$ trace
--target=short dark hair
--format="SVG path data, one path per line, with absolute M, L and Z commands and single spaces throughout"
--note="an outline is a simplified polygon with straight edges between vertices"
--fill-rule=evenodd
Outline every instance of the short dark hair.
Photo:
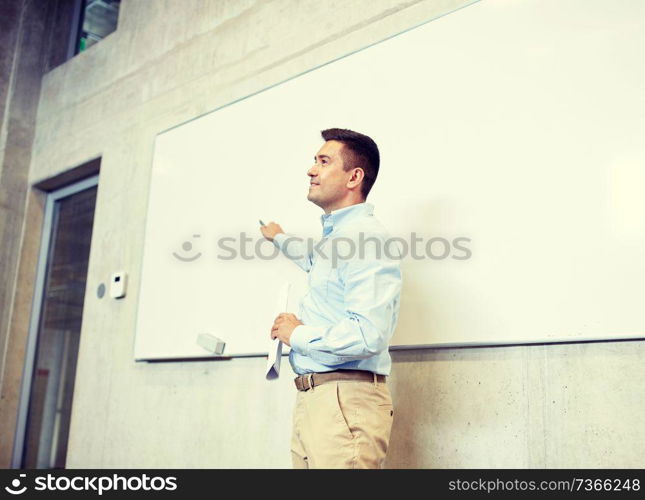
M 369 137 L 360 133 L 348 129 L 332 128 L 321 131 L 321 135 L 325 141 L 329 141 L 334 140 L 340 142 L 344 145 L 342 151 L 344 170 L 348 171 L 352 168 L 361 168 L 364 172 L 364 177 L 361 187 L 361 193 L 364 199 L 366 199 L 378 175 L 380 160 L 380 156 L 378 148 L 375 142 Z

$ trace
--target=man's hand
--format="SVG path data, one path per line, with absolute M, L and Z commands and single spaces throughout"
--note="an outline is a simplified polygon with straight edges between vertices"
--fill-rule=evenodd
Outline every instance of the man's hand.
M 271 338 L 273 339 L 277 338 L 285 344 L 290 346 L 290 338 L 293 331 L 297 326 L 303 324 L 293 313 L 281 313 L 275 320 L 271 330 Z
M 266 225 L 259 227 L 264 237 L 270 241 L 272 241 L 277 234 L 284 233 L 280 225 L 272 221 Z

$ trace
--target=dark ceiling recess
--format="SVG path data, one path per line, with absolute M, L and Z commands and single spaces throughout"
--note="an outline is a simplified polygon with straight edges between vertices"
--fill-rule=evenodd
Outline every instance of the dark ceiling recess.
M 117 26 L 120 0 L 85 0 L 82 27 L 78 47 L 80 53 L 102 39 L 109 34 L 116 30 Z

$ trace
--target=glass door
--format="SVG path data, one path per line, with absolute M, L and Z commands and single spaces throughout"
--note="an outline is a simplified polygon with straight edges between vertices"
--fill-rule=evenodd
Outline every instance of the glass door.
M 13 465 L 20 468 L 64 468 L 66 457 L 84 300 L 98 180 L 96 176 L 48 195 L 46 207 L 44 230 L 29 340 L 27 351 Z

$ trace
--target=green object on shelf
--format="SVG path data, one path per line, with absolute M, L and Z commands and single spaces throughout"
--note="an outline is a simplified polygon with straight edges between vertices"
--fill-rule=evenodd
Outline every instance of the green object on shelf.
M 86 44 L 87 40 L 85 37 L 81 37 L 79 41 L 79 52 L 83 52 L 86 48 Z

